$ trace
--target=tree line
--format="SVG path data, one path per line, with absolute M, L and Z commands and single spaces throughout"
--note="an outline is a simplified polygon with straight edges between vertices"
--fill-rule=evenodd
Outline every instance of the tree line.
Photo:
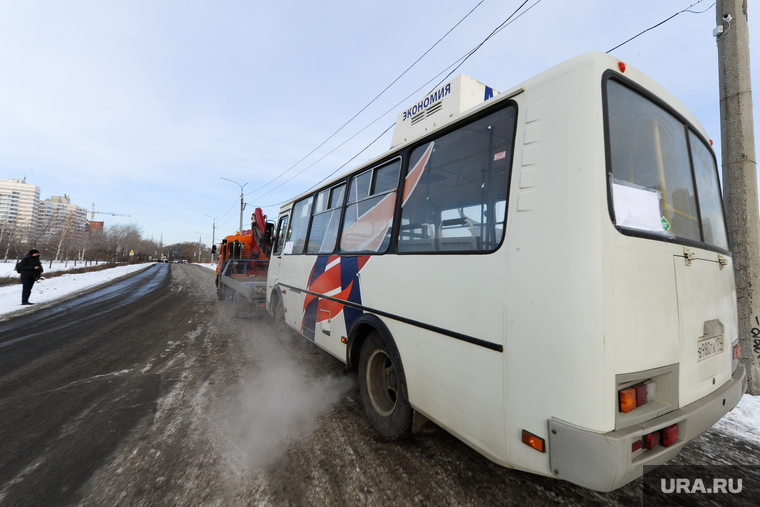
M 82 230 L 76 227 L 64 225 L 53 230 L 42 227 L 30 234 L 25 230 L 18 229 L 11 223 L 0 223 L 0 253 L 4 261 L 20 258 L 31 249 L 39 249 L 42 259 L 60 261 L 124 263 L 160 260 L 198 262 L 198 243 L 184 242 L 166 245 L 152 239 L 144 238 L 140 227 L 136 223 L 110 225 L 98 230 Z M 208 249 L 201 245 L 201 261 L 209 262 L 210 256 Z

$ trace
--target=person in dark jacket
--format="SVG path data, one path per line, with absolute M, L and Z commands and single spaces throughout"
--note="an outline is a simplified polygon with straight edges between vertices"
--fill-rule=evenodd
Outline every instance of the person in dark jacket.
M 34 249 L 33 249 L 24 255 L 19 265 L 19 269 L 22 285 L 22 305 L 33 305 L 28 301 L 34 284 L 40 277 L 44 271 L 39 258 L 39 251 Z

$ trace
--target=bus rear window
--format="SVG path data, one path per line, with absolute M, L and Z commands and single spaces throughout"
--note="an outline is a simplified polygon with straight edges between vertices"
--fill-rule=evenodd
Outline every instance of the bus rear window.
M 609 158 L 611 166 L 611 189 L 615 224 L 620 228 L 642 232 L 670 239 L 680 239 L 704 243 L 727 250 L 727 241 L 716 166 L 712 154 L 700 139 L 679 119 L 648 99 L 611 78 L 607 83 L 607 125 L 609 133 Z

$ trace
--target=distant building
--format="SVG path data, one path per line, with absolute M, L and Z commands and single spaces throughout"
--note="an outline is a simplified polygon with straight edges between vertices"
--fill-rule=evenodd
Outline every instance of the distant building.
M 39 225 L 42 229 L 42 236 L 55 236 L 64 233 L 74 236 L 80 235 L 88 229 L 87 211 L 85 208 L 72 204 L 69 197 L 64 194 L 64 196 L 53 196 L 40 202 L 39 221 Z
M 23 180 L 11 179 L 0 179 L 0 227 L 10 228 L 15 231 L 17 240 L 24 243 L 36 235 L 39 225 L 38 218 L 38 211 L 40 203 L 40 187 L 26 183 L 25 178 Z
M 90 221 L 90 230 L 102 230 L 104 227 L 104 222 L 102 221 Z

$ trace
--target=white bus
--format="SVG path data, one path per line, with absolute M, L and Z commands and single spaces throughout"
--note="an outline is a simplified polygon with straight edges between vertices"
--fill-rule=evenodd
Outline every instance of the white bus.
M 642 475 L 644 465 L 663 464 L 735 406 L 746 389 L 745 368 L 739 362 L 735 284 L 715 157 L 703 128 L 678 100 L 641 72 L 608 55 L 595 51 L 566 61 L 501 94 L 462 75 L 400 114 L 392 150 L 281 207 L 268 277 L 268 307 L 282 332 L 287 325 L 358 372 L 360 395 L 370 424 L 384 440 L 398 440 L 430 420 L 498 464 L 568 481 L 599 491 L 611 491 Z

